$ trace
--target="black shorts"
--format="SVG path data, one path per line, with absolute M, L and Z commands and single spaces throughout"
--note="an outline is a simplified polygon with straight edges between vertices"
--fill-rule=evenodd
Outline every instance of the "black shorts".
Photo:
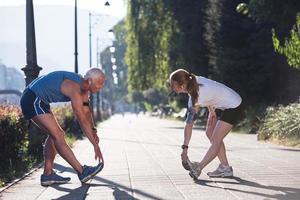
M 220 120 L 228 123 L 232 125 L 236 125 L 241 116 L 242 112 L 241 105 L 236 108 L 231 108 L 223 110 L 219 109 L 217 109 L 215 110 L 218 120 Z
M 37 97 L 33 91 L 27 88 L 26 88 L 23 93 L 20 102 L 22 111 L 25 118 L 25 119 L 29 120 L 33 118 L 35 116 L 47 113 L 51 113 L 50 106 L 50 105 L 45 103 L 38 97 Z

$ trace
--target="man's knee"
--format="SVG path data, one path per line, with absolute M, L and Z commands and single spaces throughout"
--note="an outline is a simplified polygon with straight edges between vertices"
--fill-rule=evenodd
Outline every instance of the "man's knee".
M 51 138 L 53 141 L 54 142 L 59 141 L 63 141 L 65 140 L 64 135 L 64 131 L 60 129 L 58 129 L 54 130 L 51 134 Z

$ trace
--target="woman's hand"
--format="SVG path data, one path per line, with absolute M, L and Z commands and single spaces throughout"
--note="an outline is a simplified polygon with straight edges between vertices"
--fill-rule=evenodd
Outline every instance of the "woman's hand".
M 188 158 L 188 153 L 187 149 L 184 149 L 182 152 L 181 156 L 182 162 L 187 162 Z
M 210 127 L 216 118 L 217 117 L 215 112 L 215 108 L 214 108 L 210 106 L 208 108 L 209 112 L 208 121 L 208 126 Z

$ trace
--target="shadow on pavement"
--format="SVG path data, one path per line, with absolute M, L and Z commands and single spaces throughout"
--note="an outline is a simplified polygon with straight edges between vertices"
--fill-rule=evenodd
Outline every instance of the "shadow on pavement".
M 123 191 L 116 187 L 111 188 L 114 190 L 113 195 L 116 200 L 127 199 L 133 200 L 137 200 L 139 199 L 135 198 L 127 193 L 128 192 Z
M 242 193 L 252 194 L 269 198 L 281 200 L 286 200 L 299 199 L 300 193 L 300 188 L 283 187 L 277 186 L 273 186 L 269 185 L 269 186 L 259 184 L 259 183 L 247 180 L 237 177 L 227 178 L 228 181 L 223 181 L 225 179 L 221 179 L 223 180 L 219 182 L 216 177 L 214 180 L 199 180 L 194 182 L 198 184 L 200 184 L 199 185 L 223 189 L 231 191 L 244 192 Z M 277 194 L 273 194 L 273 195 L 259 192 L 243 190 L 240 189 L 230 188 L 229 185 L 235 185 L 237 184 L 257 188 L 271 190 L 278 192 Z M 228 184 L 228 187 L 225 186 L 227 185 L 223 185 L 223 187 L 208 184 L 211 183 Z M 234 180 L 234 182 L 233 182 L 229 180 Z
M 51 187 L 59 191 L 65 192 L 69 193 L 54 200 L 70 200 L 81 199 L 85 199 L 86 194 L 89 188 L 89 185 L 82 185 L 79 187 L 75 189 L 73 189 L 62 187 L 62 185 L 53 185 L 49 187 Z
M 66 172 L 70 172 L 76 174 L 75 170 L 73 168 L 64 166 L 60 164 L 54 163 L 54 169 L 60 172 L 61 173 Z
M 124 190 L 128 191 L 132 193 L 136 193 L 145 197 L 149 199 L 157 200 L 161 200 L 163 198 L 159 197 L 158 197 L 154 195 L 150 194 L 138 189 L 133 189 L 123 185 L 117 183 L 113 181 L 111 181 L 107 179 L 98 177 L 97 175 L 95 178 L 94 176 L 94 180 L 101 181 L 101 182 L 109 184 L 117 188 L 120 188 Z
M 91 187 L 108 187 L 112 189 L 113 191 L 113 195 L 115 199 L 116 200 L 140 200 L 136 198 L 126 192 L 121 190 L 113 185 L 103 184 L 84 184 L 79 187 L 75 189 L 71 189 L 62 187 L 62 185 L 57 185 L 49 186 L 59 191 L 66 192 L 68 192 L 68 194 L 60 197 L 54 200 L 68 200 L 85 199 L 88 194 L 88 189 Z M 103 199 L 103 197 L 99 196 L 99 199 Z M 92 198 L 95 199 L 95 197 Z
M 287 151 L 296 152 L 300 152 L 300 148 L 273 148 L 271 149 L 282 151 Z
M 96 176 L 92 179 L 106 184 L 94 184 L 96 183 L 89 184 L 85 184 L 80 187 L 73 190 L 71 189 L 61 187 L 61 185 L 56 185 L 52 187 L 56 189 L 64 192 L 68 192 L 70 193 L 66 195 L 59 198 L 57 199 L 62 200 L 66 200 L 71 199 L 72 196 L 74 200 L 74 194 L 82 194 L 85 196 L 90 186 L 91 187 L 98 187 L 102 186 L 109 187 L 114 190 L 113 194 L 116 200 L 119 199 L 127 199 L 139 200 L 132 196 L 127 193 L 127 192 L 132 193 L 136 193 L 145 197 L 149 199 L 158 200 L 163 199 L 161 198 L 156 196 L 138 189 L 133 189 L 110 180 Z M 66 172 L 77 173 L 70 167 L 66 167 L 62 165 L 55 163 L 54 165 L 54 169 L 59 171 L 60 172 Z
M 131 200 L 140 200 L 136 198 L 135 198 L 131 195 L 124 191 L 119 189 L 119 188 L 114 185 L 104 184 L 97 184 L 93 183 L 88 185 L 91 187 L 99 187 L 103 186 L 111 188 L 113 191 L 113 195 L 115 199 L 116 200 L 128 200 L 126 199 Z M 102 197 L 98 198 L 101 199 L 101 198 Z

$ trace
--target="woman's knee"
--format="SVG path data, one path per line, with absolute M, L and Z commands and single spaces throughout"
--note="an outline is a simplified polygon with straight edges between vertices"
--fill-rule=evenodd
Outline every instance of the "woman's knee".
M 221 139 L 215 137 L 211 137 L 210 140 L 211 144 L 214 146 L 221 146 L 222 142 L 222 140 L 219 140 Z
M 212 131 L 206 131 L 206 135 L 209 140 L 211 141 L 212 135 Z

